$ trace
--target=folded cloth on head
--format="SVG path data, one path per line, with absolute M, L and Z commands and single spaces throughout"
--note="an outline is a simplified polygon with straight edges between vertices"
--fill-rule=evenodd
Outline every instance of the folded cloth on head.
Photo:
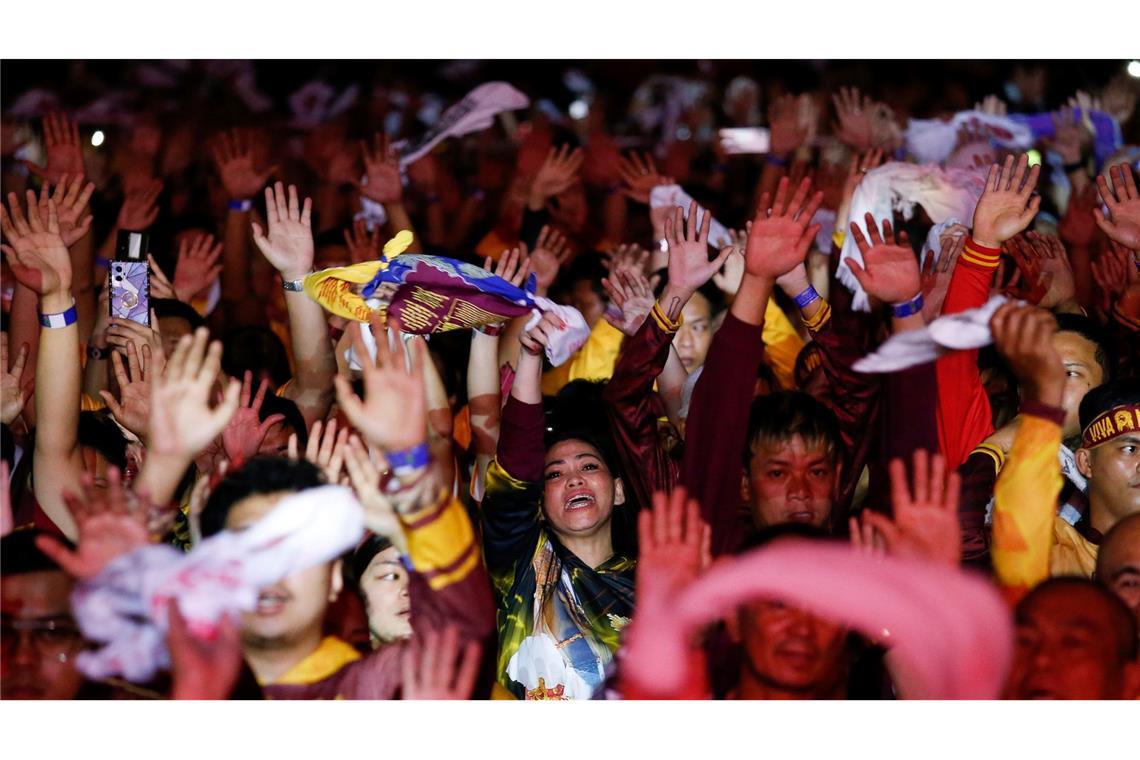
M 923 561 L 891 557 L 876 559 L 847 546 L 789 538 L 711 567 L 702 577 L 676 592 L 654 592 L 644 602 L 640 587 L 637 611 L 625 637 L 621 667 L 623 684 L 642 698 L 679 695 L 687 686 L 688 651 L 700 630 L 754 599 L 775 599 L 854 629 L 873 639 L 889 635 L 891 651 L 905 663 L 911 689 L 905 696 L 914 699 L 994 699 L 999 697 L 1013 650 L 1012 618 L 997 589 L 979 575 Z
M 146 682 L 171 664 L 166 644 L 168 601 L 175 598 L 191 632 L 210 637 L 223 615 L 252 611 L 256 605 L 259 591 L 298 571 L 329 560 L 355 545 L 363 533 L 363 511 L 351 489 L 340 486 L 323 486 L 284 497 L 270 513 L 241 532 L 226 531 L 205 540 L 186 553 L 167 545 L 149 545 L 115 559 L 95 578 L 79 583 L 72 595 L 72 610 L 85 639 L 104 645 L 97 650 L 80 653 L 76 666 L 91 680 L 120 675 L 131 681 Z
M 893 217 L 895 211 L 908 220 L 913 216 L 915 204 L 920 205 L 936 225 L 951 218 L 972 219 L 975 206 L 985 187 L 985 172 L 977 170 L 945 169 L 933 164 L 921 165 L 891 162 L 868 172 L 859 184 L 851 200 L 849 220 L 844 220 L 844 233 L 848 232 L 850 222 L 857 223 L 867 238 L 865 215 L 870 212 L 878 224 Z M 862 264 L 862 258 L 853 236 L 847 233 L 835 275 L 853 294 L 853 309 L 860 311 L 870 311 L 870 301 L 845 260 L 851 258 Z
M 989 323 L 997 309 L 1008 300 L 1004 295 L 994 295 L 983 306 L 939 317 L 921 329 L 895 334 L 881 344 L 877 350 L 852 364 L 856 371 L 866 373 L 880 373 L 893 372 L 929 362 L 952 350 L 963 350 L 979 348 L 991 344 L 993 339 Z
M 650 208 L 681 206 L 687 220 L 690 206 L 694 199 L 679 185 L 659 185 L 650 192 Z M 727 228 L 713 217 L 710 223 L 709 244 L 716 247 L 731 245 L 732 241 Z M 703 213 L 710 213 L 707 208 L 701 207 L 701 213 L 699 217 L 703 221 Z
M 397 318 L 404 333 L 427 334 L 501 323 L 516 317 L 532 314 L 528 330 L 542 313 L 554 311 L 567 326 L 555 332 L 545 352 L 552 364 L 557 367 L 584 345 L 590 332 L 583 316 L 573 307 L 556 304 L 535 294 L 536 280 L 532 272 L 525 287 L 519 287 L 480 267 L 451 258 L 416 254 L 401 254 L 411 242 L 411 232 L 403 231 L 385 245 L 381 260 L 322 270 L 307 276 L 304 282 L 305 292 L 330 312 L 361 322 L 367 322 L 373 312 L 379 312 L 384 319 Z M 350 365 L 359 370 L 359 360 L 350 353 Z

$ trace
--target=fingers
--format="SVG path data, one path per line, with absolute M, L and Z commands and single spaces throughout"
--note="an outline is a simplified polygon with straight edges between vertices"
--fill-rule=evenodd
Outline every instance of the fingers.
M 36 536 L 35 541 L 36 547 L 66 571 L 70 575 L 77 577 L 82 577 L 81 566 L 75 553 L 63 545 L 60 541 L 47 534 Z

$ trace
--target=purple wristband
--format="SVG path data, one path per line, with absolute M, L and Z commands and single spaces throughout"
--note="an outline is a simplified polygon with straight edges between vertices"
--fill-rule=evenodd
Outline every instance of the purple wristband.
M 820 296 L 813 286 L 810 285 L 802 292 L 793 298 L 797 306 L 801 309 L 805 308 L 820 298 Z
M 921 311 L 924 304 L 924 300 L 921 292 L 910 300 L 892 306 L 892 313 L 894 317 L 901 318 L 908 317 Z
M 788 167 L 789 161 L 774 154 L 770 153 L 765 155 L 765 161 L 770 164 L 783 167 Z
M 399 477 L 427 466 L 430 462 L 430 451 L 427 441 L 405 450 L 399 451 L 385 452 L 384 456 L 395 475 Z

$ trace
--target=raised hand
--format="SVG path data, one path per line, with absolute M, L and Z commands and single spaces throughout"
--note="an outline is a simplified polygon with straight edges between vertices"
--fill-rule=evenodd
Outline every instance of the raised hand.
M 218 263 L 222 253 L 222 244 L 209 234 L 185 237 L 180 241 L 174 278 L 173 287 L 179 299 L 188 303 L 207 292 L 222 271 L 222 265 Z
M 527 331 L 521 333 L 519 338 L 522 349 L 528 355 L 532 357 L 539 357 L 549 345 L 552 335 L 565 328 L 565 324 L 559 316 L 553 312 L 545 312 L 537 323 Z
M 1031 230 L 1024 236 L 1027 245 L 1040 264 L 1042 271 L 1048 278 L 1048 288 L 1039 305 L 1045 308 L 1052 309 L 1073 301 L 1076 291 L 1073 271 L 1069 257 L 1059 238 L 1053 235 L 1041 235 Z
M 639 557 L 636 575 L 636 590 L 639 595 L 648 590 L 658 600 L 694 580 L 710 563 L 711 532 L 708 525 L 701 519 L 699 503 L 694 499 L 689 499 L 684 487 L 677 487 L 668 495 L 658 491 L 654 493 L 652 509 L 641 511 L 638 515 Z
M 668 247 L 668 267 L 669 281 L 662 296 L 662 305 L 671 319 L 676 319 L 684 305 L 695 291 L 711 279 L 721 268 L 734 248 L 727 246 L 710 262 L 708 252 L 708 238 L 713 214 L 706 209 L 701 220 L 698 216 L 700 209 L 695 201 L 690 204 L 687 223 L 682 208 L 675 207 L 672 215 L 665 223 L 665 237 Z
M 11 365 L 9 365 L 9 338 L 7 330 L 0 333 L 0 422 L 9 426 L 21 413 L 33 388 L 34 378 L 30 378 L 26 384 L 22 380 L 23 374 L 30 349 L 28 343 L 22 343 Z
M 189 462 L 206 448 L 223 431 L 238 408 L 242 384 L 235 379 L 230 379 L 221 402 L 212 409 L 210 405 L 210 396 L 221 369 L 222 344 L 218 341 L 209 344 L 207 328 L 200 328 L 191 336 L 183 336 L 168 361 L 164 373 L 152 380 L 152 395 L 148 449 L 152 454 L 167 455 Z
M 287 282 L 301 279 L 312 271 L 314 252 L 314 242 L 311 227 L 311 199 L 306 197 L 303 204 L 299 203 L 296 185 L 289 185 L 287 201 L 283 183 L 277 182 L 273 188 L 266 188 L 265 192 L 267 212 L 268 235 L 264 235 L 259 223 L 252 223 L 254 240 L 261 252 Z
M 121 556 L 150 543 L 165 531 L 163 526 L 169 527 L 172 516 L 168 512 L 164 515 L 147 502 L 144 496 L 131 493 L 123 486 L 118 468 L 110 465 L 107 471 L 107 485 L 105 489 L 96 489 L 93 474 L 84 473 L 81 478 L 83 493 L 79 495 L 68 493 L 63 496 L 67 506 L 78 527 L 77 549 L 72 550 L 50 535 L 37 536 L 36 546 L 67 572 L 78 579 L 94 578 L 113 561 Z
M 778 156 L 786 156 L 796 151 L 804 142 L 808 135 L 809 128 L 801 116 L 803 98 L 811 99 L 809 95 L 796 96 L 788 94 L 778 97 L 769 106 L 768 113 L 771 149 L 771 153 Z
M 933 255 L 928 256 L 922 272 L 922 290 L 924 298 L 922 313 L 925 323 L 929 323 L 941 315 L 942 308 L 957 261 L 964 247 L 967 231 L 964 227 L 957 225 L 962 234 L 943 234 L 940 238 L 940 251 L 937 257 Z
M 932 459 L 924 449 L 916 449 L 913 455 L 913 490 L 908 486 L 906 468 L 902 459 L 893 459 L 889 467 L 892 489 L 893 520 L 885 515 L 869 510 L 864 511 L 863 518 L 883 538 L 888 554 L 926 560 L 957 567 L 962 559 L 961 532 L 957 515 L 961 477 L 952 469 L 948 474 L 944 458 L 938 453 Z
M 1003 291 L 1005 295 L 1040 306 L 1050 286 L 1051 275 L 1044 272 L 1040 260 L 1025 241 L 1024 235 L 1018 235 L 1003 243 L 1003 250 L 1012 257 L 1017 267 L 1016 271 L 1010 279 Z
M 1085 127 L 1078 121 L 1072 108 L 1063 107 L 1053 114 L 1054 136 L 1049 144 L 1061 157 L 1064 164 L 1074 164 L 1080 161 L 1083 146 L 1091 140 L 1091 135 Z
M 987 176 L 986 186 L 974 211 L 972 238 L 981 245 L 996 248 L 1029 226 L 1040 206 L 1041 198 L 1035 192 L 1041 165 L 1037 165 L 1028 170 L 1028 154 L 1023 154 L 1018 158 L 1015 167 L 1013 155 L 1008 156 L 1002 166 L 992 165 Z
M 338 404 L 355 428 L 362 433 L 368 442 L 384 451 L 404 451 L 425 442 L 427 438 L 427 418 L 426 395 L 423 376 L 426 348 L 421 341 L 412 344 L 410 368 L 406 363 L 404 345 L 399 332 L 399 323 L 393 319 L 386 328 L 374 313 L 371 324 L 376 346 L 375 363 L 367 361 L 369 353 L 363 342 L 358 322 L 350 324 L 347 330 L 360 363 L 365 394 L 363 403 L 344 376 L 337 375 L 335 380 Z
M 145 439 L 149 429 L 150 406 L 152 402 L 152 379 L 157 374 L 149 346 L 143 345 L 140 353 L 133 342 L 127 345 L 127 368 L 124 368 L 121 352 L 113 352 L 111 358 L 114 374 L 119 386 L 119 400 L 106 390 L 99 391 L 101 396 L 114 417 L 121 425 L 141 439 Z
M 168 622 L 167 643 L 171 659 L 172 700 L 223 700 L 228 698 L 236 685 L 241 672 L 242 660 L 241 636 L 239 626 L 231 615 L 224 613 L 213 632 L 197 632 L 190 630 L 179 608 L 177 598 L 170 598 L 168 606 Z
M 403 201 L 403 189 L 399 164 L 399 155 L 386 134 L 376 133 L 373 137 L 373 144 L 371 149 L 363 139 L 360 144 L 367 182 L 356 182 L 357 188 L 362 195 L 378 203 L 387 204 L 397 204 Z
M 42 296 L 67 294 L 70 290 L 72 281 L 71 261 L 66 246 L 60 234 L 57 210 L 54 201 L 49 199 L 46 219 L 41 216 L 33 191 L 27 191 L 28 211 L 26 219 L 15 193 L 8 193 L 8 211 L 0 204 L 0 228 L 10 244 L 0 247 L 8 256 L 13 275 L 21 284 Z
M 159 209 L 157 201 L 164 187 L 162 180 L 155 179 L 145 183 L 137 189 L 132 189 L 126 193 L 118 215 L 116 225 L 120 230 L 143 231 L 150 227 L 158 217 Z
M 991 94 L 984 97 L 982 101 L 975 104 L 975 110 L 980 111 L 985 114 L 989 115 L 1006 116 L 1008 109 L 1007 104 L 1000 98 L 996 95 Z
M 45 115 L 42 122 L 46 149 L 46 164 L 43 168 L 25 160 L 25 164 L 30 171 L 52 184 L 60 183 L 64 175 L 82 176 L 86 174 L 83 160 L 82 149 L 77 123 L 64 114 L 54 112 Z
M 802 264 L 819 229 L 820 224 L 808 225 L 822 201 L 822 193 L 817 192 L 809 198 L 811 187 L 810 179 L 804 178 L 792 198 L 788 200 L 788 178 L 780 179 L 773 202 L 767 192 L 762 195 L 757 213 L 749 228 L 745 268 L 748 275 L 773 280 Z
M 531 183 L 528 195 L 528 206 L 533 210 L 541 209 L 548 199 L 561 193 L 574 184 L 578 178 L 578 173 L 585 155 L 580 147 L 571 150 L 567 143 L 558 148 L 552 148 Z
M 351 228 L 344 230 L 344 236 L 352 264 L 380 260 L 382 248 L 380 237 L 381 229 L 378 224 L 372 231 L 368 230 L 366 221 L 362 219 L 355 219 Z
M 1132 168 L 1127 164 L 1120 164 L 1110 167 L 1109 174 L 1112 181 L 1111 186 L 1103 174 L 1097 177 L 1097 185 L 1102 200 L 1107 207 L 1109 213 L 1107 218 L 1098 207 L 1093 212 L 1098 226 L 1112 240 L 1133 250 L 1140 250 L 1140 198 Z
M 353 434 L 349 438 L 344 451 L 344 465 L 352 487 L 363 508 L 365 528 L 375 534 L 388 538 L 403 555 L 408 551 L 406 536 L 394 504 L 380 488 L 381 470 L 374 464 L 369 449 L 357 435 Z M 386 462 L 383 469 L 387 469 Z
M 152 254 L 148 254 L 148 263 L 150 267 L 150 279 L 149 284 L 151 297 L 159 299 L 179 299 L 171 281 L 162 270 Z M 101 321 L 104 317 L 101 311 L 97 318 L 95 330 L 92 334 L 98 335 Z M 104 288 L 100 295 L 100 301 L 104 300 L 104 294 L 109 294 L 109 288 Z
M 148 346 L 157 363 L 160 370 L 164 359 L 161 335 L 157 330 L 158 322 L 154 310 L 151 309 L 151 327 L 133 321 L 119 318 L 111 318 L 105 333 L 107 343 L 122 352 L 126 352 L 128 345 L 135 345 L 140 353 L 143 346 Z
M 286 418 L 281 414 L 274 414 L 261 421 L 260 410 L 268 389 L 268 380 L 263 379 L 259 385 L 258 389 L 251 399 L 252 385 L 252 372 L 246 369 L 242 380 L 239 405 L 222 432 L 222 443 L 227 458 L 238 467 L 257 453 L 269 429 Z
M 732 239 L 732 250 L 726 259 L 721 271 L 713 275 L 712 282 L 727 295 L 734 296 L 739 290 L 745 270 L 745 256 L 748 234 L 747 230 L 730 230 L 729 233 Z
M 402 654 L 402 681 L 401 698 L 405 700 L 469 700 L 474 691 L 481 655 L 481 645 L 476 641 L 468 641 L 462 647 L 462 657 L 458 629 L 453 625 L 448 625 L 441 633 L 435 630 L 428 630 L 410 642 Z
M 66 246 L 70 247 L 87 233 L 93 218 L 90 214 L 85 214 L 89 200 L 95 188 L 94 183 L 89 182 L 85 184 L 83 175 L 76 175 L 72 178 L 66 174 L 62 176 L 49 197 L 49 184 L 46 180 L 41 188 L 38 205 L 41 218 L 47 218 L 49 199 L 55 203 L 58 215 L 60 235 Z
M 559 270 L 569 257 L 571 250 L 564 235 L 552 226 L 546 225 L 541 230 L 529 258 L 531 269 L 536 273 L 537 291 L 541 296 L 547 292 L 555 280 Z
M 865 219 L 870 241 L 865 238 L 858 224 L 852 222 L 850 226 L 851 233 L 863 258 L 863 266 L 851 258 L 845 259 L 853 274 L 867 293 L 883 302 L 893 304 L 906 303 L 921 292 L 920 274 L 915 254 L 909 245 L 906 233 L 900 232 L 897 243 L 889 219 L 883 219 L 881 237 L 873 215 L 867 212 Z
M 605 311 L 604 318 L 614 327 L 626 335 L 631 336 L 635 335 L 648 316 L 656 300 L 647 278 L 639 271 L 627 269 L 619 269 L 611 277 L 602 279 L 602 284 L 609 298 L 610 304 Z
M 1117 299 L 1131 286 L 1140 281 L 1140 274 L 1135 263 L 1135 254 L 1127 248 L 1114 241 L 1110 241 L 1110 246 L 1095 260 L 1090 263 L 1094 280 L 1101 290 L 1102 296 L 1101 307 L 1106 313 Z
M 337 419 L 333 418 L 326 424 L 319 420 L 315 422 L 310 430 L 303 457 L 322 470 L 328 483 L 335 484 L 339 482 L 345 457 L 345 447 L 349 432 L 348 428 L 338 429 Z M 294 460 L 300 460 L 299 444 L 296 433 L 291 433 L 288 443 L 288 457 Z
M 515 247 L 507 250 L 502 253 L 496 262 L 492 262 L 490 257 L 485 258 L 484 269 L 489 271 L 517 287 L 523 286 L 531 269 L 531 261 L 527 254 L 526 244 L 521 242 Z
M 648 204 L 651 192 L 657 185 L 666 185 L 675 183 L 672 178 L 663 176 L 659 173 L 652 155 L 645 151 L 639 156 L 635 151 L 630 151 L 627 156 L 618 158 L 618 170 L 624 185 L 622 192 L 627 198 L 643 204 Z
M 839 139 L 857 151 L 863 151 L 873 147 L 872 134 L 871 115 L 875 105 L 873 99 L 868 96 L 860 97 L 859 89 L 842 87 L 831 97 L 836 110 L 837 120 L 834 125 L 834 132 Z
M 234 129 L 220 134 L 211 148 L 214 165 L 230 200 L 250 200 L 266 186 L 270 177 L 279 170 L 276 165 L 261 170 L 255 165 L 254 153 L 250 134 L 243 130 Z
M 1056 320 L 1050 312 L 1033 306 L 1024 306 L 1012 302 L 1004 304 L 995 312 L 990 323 L 996 349 L 1005 359 L 1026 392 L 1026 398 L 1059 407 L 1066 378 L 1066 371 L 1052 343 L 1052 337 L 1057 329 Z

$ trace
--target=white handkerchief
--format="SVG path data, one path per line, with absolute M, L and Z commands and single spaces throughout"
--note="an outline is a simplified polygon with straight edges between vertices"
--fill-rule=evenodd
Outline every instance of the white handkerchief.
M 653 208 L 678 206 L 683 207 L 686 221 L 693 198 L 679 185 L 659 185 L 650 192 L 650 206 Z M 720 248 L 731 244 L 732 240 L 725 226 L 713 218 L 710 223 L 709 244 L 715 247 Z M 699 218 L 703 219 L 704 213 L 708 213 L 707 209 L 700 207 Z

